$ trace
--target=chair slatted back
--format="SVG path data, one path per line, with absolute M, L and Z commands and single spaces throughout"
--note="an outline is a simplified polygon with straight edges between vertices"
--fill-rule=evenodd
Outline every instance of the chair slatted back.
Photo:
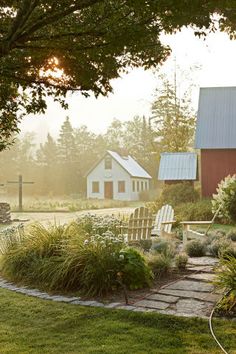
M 128 224 L 128 242 L 133 241 L 137 241 L 145 239 L 150 239 L 152 226 L 153 224 L 153 219 L 152 214 L 148 209 L 144 207 L 139 207 L 141 208 L 136 208 L 132 214 L 131 213 L 130 218 Z
M 154 235 L 160 235 L 161 227 L 161 223 L 164 222 L 169 221 L 173 221 L 174 219 L 174 211 L 171 205 L 164 205 L 157 213 L 156 218 L 154 223 L 154 227 L 152 233 Z M 172 232 L 171 231 L 172 225 L 170 224 L 166 224 L 168 225 L 164 225 L 163 230 L 168 233 Z

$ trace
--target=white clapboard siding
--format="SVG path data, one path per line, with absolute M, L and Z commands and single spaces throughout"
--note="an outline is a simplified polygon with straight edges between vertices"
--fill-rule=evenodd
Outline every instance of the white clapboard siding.
M 152 213 L 148 209 L 144 207 L 139 207 L 141 208 L 136 208 L 132 214 L 131 213 L 130 218 L 128 224 L 128 242 L 141 240 L 150 239 L 153 221 Z
M 167 221 L 173 222 L 174 218 L 174 211 L 171 205 L 164 205 L 157 213 L 154 224 L 154 226 L 152 231 L 152 235 L 158 235 L 158 237 L 161 233 L 161 228 L 164 232 L 169 233 L 171 233 L 172 223 L 161 226 L 163 222 L 169 222 Z

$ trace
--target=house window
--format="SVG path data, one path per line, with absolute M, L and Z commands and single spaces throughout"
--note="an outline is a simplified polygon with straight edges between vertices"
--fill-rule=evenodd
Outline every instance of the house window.
M 132 191 L 135 192 L 135 181 L 132 181 Z
M 137 181 L 137 192 L 139 192 L 140 188 L 139 181 Z
M 148 190 L 148 182 L 146 180 L 145 185 L 145 189 Z
M 125 181 L 118 181 L 118 193 L 125 193 Z
M 145 182 L 141 181 L 141 191 L 145 190 L 144 189 L 144 183 Z
M 94 182 L 96 181 L 92 182 L 92 193 L 99 193 L 99 182 L 98 181 Z
M 105 159 L 105 170 L 109 170 L 112 169 L 112 160 L 111 156 L 106 156 Z

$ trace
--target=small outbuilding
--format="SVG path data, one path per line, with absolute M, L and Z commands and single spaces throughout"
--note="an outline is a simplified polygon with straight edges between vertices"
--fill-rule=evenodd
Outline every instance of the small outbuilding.
M 195 148 L 200 149 L 200 174 L 202 194 L 205 197 L 211 196 L 215 193 L 219 182 L 227 176 L 232 175 L 236 173 L 236 87 L 211 87 L 209 88 L 201 88 L 200 91 L 196 133 L 195 144 Z
M 151 177 L 131 156 L 121 156 L 116 152 L 108 150 L 105 154 L 88 172 L 86 176 L 87 178 L 87 198 L 108 199 L 121 200 L 125 200 L 129 201 L 134 200 L 139 200 L 139 196 L 140 192 L 149 190 Z
M 160 165 L 159 166 L 158 180 L 162 181 L 166 184 L 172 184 L 184 182 L 190 182 L 192 185 L 197 179 L 197 154 L 192 152 L 184 152 L 170 153 L 164 152 L 166 153 L 161 153 Z

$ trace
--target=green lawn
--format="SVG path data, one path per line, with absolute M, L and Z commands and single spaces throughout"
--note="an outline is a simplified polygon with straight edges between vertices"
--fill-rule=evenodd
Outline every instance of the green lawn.
M 0 354 L 8 353 L 12 354 L 49 353 L 65 354 L 74 353 L 105 353 L 110 354 L 129 353 L 142 354 L 159 353 L 164 354 L 187 353 L 198 354 L 202 353 L 213 354 L 220 353 L 209 332 L 207 321 L 201 320 L 179 318 L 148 313 L 136 313 L 125 311 L 118 311 L 84 307 L 74 305 L 57 303 L 33 298 L 0 289 L 0 307 L 1 311 L 0 330 Z M 222 321 L 215 322 L 216 333 L 229 353 L 236 353 L 235 331 L 236 327 L 235 322 Z

